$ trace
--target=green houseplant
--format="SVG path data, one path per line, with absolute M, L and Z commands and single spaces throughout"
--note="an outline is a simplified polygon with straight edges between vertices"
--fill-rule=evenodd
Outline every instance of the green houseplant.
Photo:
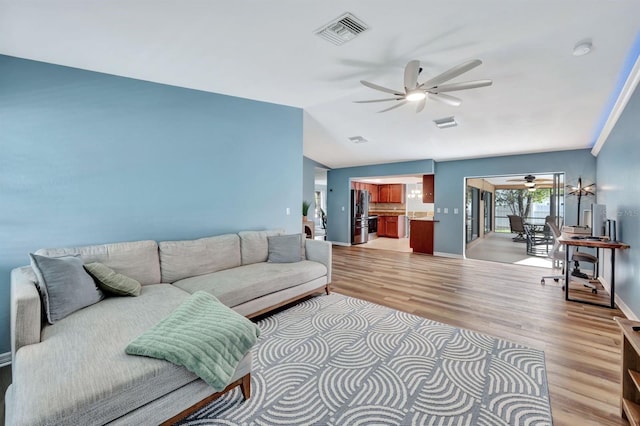
M 308 211 L 311 205 L 311 204 L 309 201 L 305 200 L 303 200 L 302 205 L 302 210 L 303 220 L 307 220 Z

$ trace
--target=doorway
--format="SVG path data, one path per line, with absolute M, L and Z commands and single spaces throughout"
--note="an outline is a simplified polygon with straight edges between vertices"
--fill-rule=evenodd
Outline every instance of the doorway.
M 326 240 L 326 236 L 327 218 L 326 214 L 327 208 L 327 169 L 316 167 L 315 169 L 314 186 L 314 199 L 315 209 L 313 213 L 314 227 L 314 239 Z
M 545 222 L 551 218 L 558 226 L 562 225 L 564 214 L 564 172 L 475 177 L 466 179 L 465 204 L 465 258 L 548 267 L 550 263 L 546 255 L 552 246 L 552 239 L 548 247 L 541 247 L 531 251 L 530 242 L 526 237 L 522 238 L 510 225 L 509 215 L 518 216 L 531 229 L 544 229 Z

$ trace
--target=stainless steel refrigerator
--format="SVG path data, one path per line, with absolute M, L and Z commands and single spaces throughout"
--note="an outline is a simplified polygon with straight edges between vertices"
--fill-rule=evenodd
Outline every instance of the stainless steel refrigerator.
M 369 199 L 370 195 L 368 191 L 364 190 L 355 190 L 351 189 L 351 204 L 350 208 L 351 216 L 351 240 L 352 244 L 360 244 L 368 242 L 368 226 L 369 204 Z

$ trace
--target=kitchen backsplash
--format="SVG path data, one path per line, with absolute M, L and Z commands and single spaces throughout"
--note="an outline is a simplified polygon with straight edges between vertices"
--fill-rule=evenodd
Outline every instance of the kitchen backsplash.
M 369 207 L 369 211 L 405 211 L 406 209 L 406 204 L 394 203 L 370 203 Z

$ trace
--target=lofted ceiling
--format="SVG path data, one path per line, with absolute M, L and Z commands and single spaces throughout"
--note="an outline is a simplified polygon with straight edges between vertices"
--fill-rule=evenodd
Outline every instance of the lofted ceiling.
M 13 56 L 189 88 L 304 108 L 304 155 L 331 168 L 423 159 L 445 160 L 592 147 L 624 75 L 623 65 L 640 30 L 640 1 L 566 0 L 509 1 L 443 0 L 394 2 L 369 0 L 307 2 L 284 0 L 261 2 L 242 0 L 195 1 L 83 0 L 0 0 L 0 53 Z M 493 79 L 493 86 L 452 93 L 464 100 L 458 108 L 430 101 L 418 115 L 411 104 L 380 114 L 376 112 L 390 104 L 357 104 L 352 101 L 386 97 L 358 82 L 363 79 L 392 88 L 402 88 L 403 69 L 408 60 L 419 59 L 424 67 L 420 82 L 474 57 L 482 60 L 484 64 L 451 81 Z M 349 11 L 370 27 L 367 31 L 338 47 L 315 35 L 313 31 Z M 578 57 L 571 54 L 577 42 L 587 39 L 593 41 L 592 53 Z M 455 115 L 458 127 L 438 130 L 432 120 Z M 356 144 L 348 138 L 360 135 L 369 142 Z

